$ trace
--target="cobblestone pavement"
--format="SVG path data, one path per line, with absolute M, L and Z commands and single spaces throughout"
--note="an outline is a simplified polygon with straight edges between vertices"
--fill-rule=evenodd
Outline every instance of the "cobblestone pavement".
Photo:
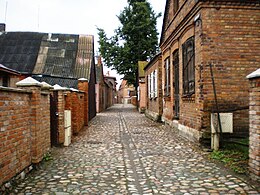
M 54 194 L 58 195 L 77 194 L 130 194 L 134 195 L 141 194 L 146 195 L 151 194 L 213 194 L 260 194 L 249 182 L 207 160 L 203 152 L 199 152 L 194 145 L 179 136 L 171 129 L 162 124 L 153 122 L 141 115 L 131 105 L 115 105 L 107 111 L 98 115 L 91 123 L 87 131 L 84 131 L 74 139 L 73 144 L 68 147 L 53 149 L 53 160 L 42 168 L 29 174 L 27 178 L 20 183 L 12 194 Z

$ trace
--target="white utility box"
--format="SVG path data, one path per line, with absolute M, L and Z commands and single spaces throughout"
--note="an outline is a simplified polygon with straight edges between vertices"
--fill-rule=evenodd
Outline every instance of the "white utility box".
M 64 146 L 69 146 L 71 142 L 71 133 L 72 135 L 71 128 L 71 110 L 65 110 L 64 115 L 64 119 L 65 133 L 65 137 Z

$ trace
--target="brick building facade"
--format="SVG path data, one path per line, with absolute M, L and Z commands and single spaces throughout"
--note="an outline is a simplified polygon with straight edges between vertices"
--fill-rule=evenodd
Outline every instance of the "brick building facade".
M 249 105 L 248 96 L 248 85 L 245 77 L 259 66 L 260 60 L 259 56 L 260 50 L 259 34 L 260 28 L 260 11 L 259 1 L 219 0 L 213 1 L 195 0 L 167 0 L 165 12 L 160 46 L 162 53 L 162 58 L 163 112 L 162 119 L 166 122 L 177 128 L 187 137 L 191 139 L 198 140 L 209 137 L 210 129 L 210 113 L 216 112 L 216 108 L 210 67 L 212 66 L 212 70 L 216 89 L 216 94 L 219 105 L 219 112 L 233 112 L 233 132 L 239 136 L 243 136 L 248 135 L 248 128 L 249 122 L 248 109 Z
M 146 104 L 146 109 L 145 113 L 147 117 L 152 119 L 156 121 L 161 121 L 162 113 L 162 68 L 161 57 L 161 53 L 159 53 L 146 65 L 144 69 L 145 71 L 146 89 L 147 87 L 146 96 L 147 97 Z

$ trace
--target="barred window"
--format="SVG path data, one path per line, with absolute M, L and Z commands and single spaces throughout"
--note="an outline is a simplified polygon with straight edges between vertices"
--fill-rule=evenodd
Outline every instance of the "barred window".
M 165 74 L 165 78 L 164 82 L 165 80 L 164 95 L 166 96 L 170 96 L 170 60 L 169 56 L 166 60 L 165 58 L 164 65 Z
M 182 46 L 183 54 L 183 94 L 186 95 L 190 95 L 194 93 L 195 91 L 195 60 L 194 41 L 194 37 L 190 37 Z

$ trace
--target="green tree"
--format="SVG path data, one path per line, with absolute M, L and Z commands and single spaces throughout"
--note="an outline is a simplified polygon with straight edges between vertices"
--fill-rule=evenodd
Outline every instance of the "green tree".
M 161 13 L 157 14 L 154 12 L 150 4 L 147 0 L 128 0 L 128 4 L 120 14 L 118 18 L 121 24 L 121 26 L 116 29 L 115 33 L 112 37 L 108 38 L 104 30 L 98 27 L 99 45 L 99 51 L 106 65 L 114 69 L 120 74 L 124 75 L 124 79 L 130 84 L 134 84 L 137 88 L 138 66 L 138 61 L 144 61 L 149 59 L 155 55 L 158 50 L 158 33 L 156 27 L 157 22 L 157 18 L 161 16 Z

